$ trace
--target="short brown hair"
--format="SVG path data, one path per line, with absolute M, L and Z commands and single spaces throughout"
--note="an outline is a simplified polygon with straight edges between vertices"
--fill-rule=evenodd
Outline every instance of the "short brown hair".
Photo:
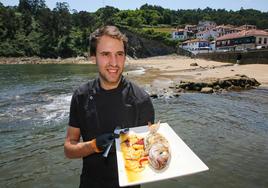
M 115 26 L 105 26 L 103 27 L 102 27 L 93 32 L 90 36 L 90 56 L 96 56 L 96 52 L 98 40 L 103 36 L 109 36 L 116 39 L 123 41 L 124 47 L 124 51 L 126 55 L 127 45 L 128 40 L 127 37 L 122 33 L 121 33 L 119 29 Z

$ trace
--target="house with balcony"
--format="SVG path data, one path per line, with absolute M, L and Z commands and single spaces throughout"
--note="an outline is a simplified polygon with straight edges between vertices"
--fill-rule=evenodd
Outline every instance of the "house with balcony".
M 195 39 L 191 40 L 188 40 L 184 42 L 181 44 L 181 48 L 182 48 L 191 52 L 195 54 L 200 53 L 206 53 L 210 51 L 211 50 L 209 41 L 202 39 Z
M 243 30 L 239 32 L 235 33 L 227 34 L 217 38 L 216 41 L 216 50 L 244 50 L 251 49 L 268 48 L 268 32 L 264 31 L 265 30 L 249 29 L 251 30 Z
M 191 31 L 189 31 L 185 29 L 175 29 L 177 30 L 173 30 L 172 33 L 172 39 L 177 40 L 183 40 L 181 41 L 186 40 L 192 38 L 194 35 L 195 34 Z
M 219 35 L 216 37 L 220 37 L 227 34 L 236 33 L 241 31 L 244 29 L 236 28 L 232 25 L 228 25 L 230 24 L 226 25 L 220 25 L 215 27 L 215 29 L 218 34 Z

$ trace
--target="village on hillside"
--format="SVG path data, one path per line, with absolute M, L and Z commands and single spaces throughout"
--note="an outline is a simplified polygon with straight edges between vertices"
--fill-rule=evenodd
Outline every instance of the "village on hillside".
M 177 27 L 176 29 L 172 29 L 172 39 L 182 41 L 180 47 L 195 54 L 201 53 L 216 52 L 239 51 L 244 51 L 261 49 L 268 48 L 268 29 L 263 30 L 257 29 L 256 25 L 244 25 L 237 27 L 230 25 L 218 25 L 212 21 L 199 21 L 198 25 L 187 25 L 183 28 Z

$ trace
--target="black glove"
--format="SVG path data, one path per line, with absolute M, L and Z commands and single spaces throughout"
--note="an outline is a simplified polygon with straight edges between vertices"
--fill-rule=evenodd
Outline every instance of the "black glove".
M 106 147 L 112 142 L 113 142 L 113 141 L 115 137 L 113 133 L 106 133 L 101 135 L 97 137 L 96 138 L 96 145 L 98 149 L 102 151 L 105 150 Z

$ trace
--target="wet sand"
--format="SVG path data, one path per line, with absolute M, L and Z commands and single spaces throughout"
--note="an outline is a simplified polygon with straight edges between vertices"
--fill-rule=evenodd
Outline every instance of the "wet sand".
M 264 86 L 268 86 L 268 65 L 264 64 L 258 64 L 238 65 L 231 63 L 226 63 L 201 59 L 194 59 L 184 56 L 171 55 L 167 56 L 162 56 L 135 60 L 133 59 L 128 59 L 126 64 L 130 67 L 141 69 L 140 72 L 144 72 L 144 74 L 136 74 L 130 71 L 127 75 L 134 78 L 136 80 L 145 84 L 150 84 L 153 86 L 168 86 L 170 82 L 177 82 L 181 80 L 200 80 L 210 78 L 212 77 L 217 78 L 222 78 L 230 76 L 233 76 L 237 74 L 242 74 L 254 78 Z M 197 63 L 197 66 L 191 66 L 192 63 Z

